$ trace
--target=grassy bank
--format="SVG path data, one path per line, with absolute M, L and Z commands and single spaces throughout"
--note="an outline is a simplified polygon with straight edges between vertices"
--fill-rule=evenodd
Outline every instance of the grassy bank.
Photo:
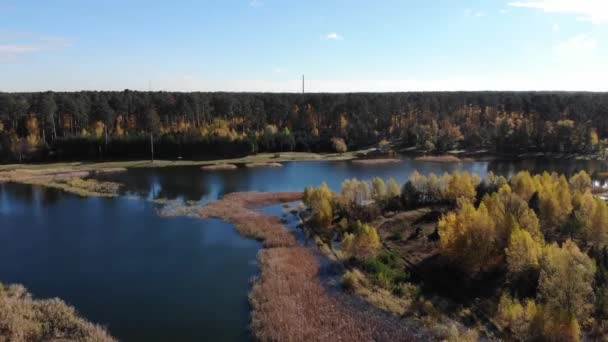
M 156 160 L 152 162 L 148 160 L 124 161 L 92 162 L 72 162 L 37 164 L 14 164 L 0 165 L 0 171 L 18 169 L 46 169 L 69 168 L 75 170 L 87 169 L 130 168 L 162 167 L 183 166 L 202 166 L 228 164 L 248 164 L 279 163 L 295 161 L 328 161 L 351 160 L 356 158 L 360 151 L 353 151 L 341 154 L 322 154 L 302 152 L 268 153 L 263 153 L 237 158 L 202 161 L 180 160 Z
M 121 185 L 115 182 L 101 181 L 90 177 L 96 174 L 104 173 L 104 171 L 83 169 L 77 170 L 66 168 L 55 168 L 51 169 L 26 169 L 0 170 L 0 183 L 7 182 L 40 186 L 61 190 L 82 196 L 112 197 L 118 194 Z M 112 168 L 108 168 L 105 172 L 120 172 L 125 169 Z

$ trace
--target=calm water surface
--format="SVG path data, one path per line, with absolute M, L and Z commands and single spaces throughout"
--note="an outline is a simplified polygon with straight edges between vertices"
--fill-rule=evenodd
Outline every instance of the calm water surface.
M 249 307 L 247 301 L 250 279 L 257 273 L 256 254 L 261 244 L 239 236 L 230 224 L 217 220 L 202 220 L 191 218 L 164 218 L 157 215 L 158 205 L 145 200 L 127 198 L 134 196 L 145 199 L 165 198 L 178 200 L 206 202 L 235 191 L 273 191 L 300 190 L 307 185 L 316 185 L 325 180 L 336 191 L 344 179 L 353 177 L 368 179 L 377 176 L 405 181 L 414 169 L 422 173 L 436 172 L 469 171 L 484 176 L 490 171 L 508 176 L 524 168 L 536 172 L 547 170 L 571 174 L 581 169 L 592 172 L 607 171 L 604 162 L 532 160 L 513 162 L 486 162 L 440 163 L 420 162 L 407 159 L 397 164 L 364 166 L 346 162 L 310 162 L 288 163 L 282 168 L 236 170 L 204 172 L 195 167 L 148 169 L 134 169 L 111 177 L 125 184 L 124 196 L 112 199 L 82 198 L 54 190 L 11 184 L 0 184 L 0 261 L 0 281 L 7 283 L 23 283 L 37 298 L 59 297 L 73 305 L 88 319 L 107 326 L 113 335 L 124 341 L 184 341 L 217 340 L 233 341 L 248 340 Z

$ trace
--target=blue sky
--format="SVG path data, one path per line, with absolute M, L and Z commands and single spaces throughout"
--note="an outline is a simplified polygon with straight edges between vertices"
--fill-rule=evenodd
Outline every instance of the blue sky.
M 0 91 L 81 90 L 109 90 L 138 89 L 199 91 L 299 91 L 301 74 L 306 74 L 308 91 L 512 90 L 608 90 L 608 0 L 305 0 L 189 0 L 177 1 L 131 0 L 0 0 Z

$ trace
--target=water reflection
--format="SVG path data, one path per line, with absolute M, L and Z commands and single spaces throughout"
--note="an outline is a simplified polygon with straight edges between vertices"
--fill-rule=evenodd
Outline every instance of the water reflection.
M 537 158 L 514 161 L 465 161 L 458 163 L 448 163 L 428 162 L 405 159 L 399 163 L 379 165 L 360 165 L 349 161 L 333 162 L 299 162 L 285 163 L 282 168 L 252 169 L 242 167 L 235 170 L 213 171 L 203 171 L 196 167 L 188 167 L 153 169 L 134 169 L 125 173 L 108 176 L 113 180 L 128 184 L 126 192 L 150 199 L 162 199 L 206 202 L 235 191 L 279 191 L 300 190 L 309 185 L 317 185 L 324 181 L 334 190 L 339 190 L 344 179 L 355 177 L 362 179 L 370 179 L 377 176 L 384 178 L 392 177 L 404 183 L 415 169 L 422 174 L 434 173 L 439 174 L 461 171 L 473 172 L 485 177 L 489 171 L 509 177 L 521 170 L 528 170 L 534 174 L 546 171 L 563 173 L 569 176 L 581 170 L 585 170 L 593 175 L 607 170 L 606 163 L 599 161 L 555 160 Z

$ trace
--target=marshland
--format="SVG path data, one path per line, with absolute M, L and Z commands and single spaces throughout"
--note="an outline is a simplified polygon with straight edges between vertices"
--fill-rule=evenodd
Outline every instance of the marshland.
M 76 309 L 79 315 L 101 326 L 119 340 L 164 340 L 171 338 L 198 340 L 220 335 L 232 340 L 255 339 L 282 339 L 288 336 L 304 339 L 321 334 L 337 336 L 328 323 L 335 317 L 351 317 L 342 322 L 344 338 L 370 339 L 401 338 L 408 340 L 465 336 L 478 328 L 477 336 L 497 336 L 493 325 L 476 326 L 470 322 L 473 316 L 476 324 L 491 316 L 490 312 L 457 318 L 453 311 L 480 310 L 470 306 L 470 296 L 486 292 L 459 295 L 435 278 L 427 279 L 429 287 L 423 288 L 419 279 L 428 275 L 414 272 L 411 263 L 420 264 L 439 252 L 433 241 L 425 242 L 435 231 L 440 217 L 455 207 L 446 204 L 416 208 L 413 212 L 397 207 L 368 222 L 376 227 L 386 252 L 409 258 L 381 259 L 396 270 L 392 279 L 402 279 L 404 293 L 421 293 L 427 302 L 414 302 L 412 298 L 395 296 L 394 288 L 382 289 L 357 261 L 349 261 L 340 250 L 341 235 L 318 234 L 320 226 L 300 225 L 312 214 L 300 200 L 305 187 L 326 182 L 336 196 L 341 194 L 344 181 L 353 178 L 370 181 L 374 178 L 395 179 L 399 193 L 412 175 L 421 175 L 468 172 L 484 179 L 490 174 L 511 177 L 524 168 L 535 174 L 547 170 L 571 176 L 584 169 L 590 175 L 595 192 L 601 192 L 607 167 L 603 162 L 582 160 L 508 160 L 444 162 L 427 161 L 404 157 L 393 163 L 361 164 L 350 161 L 285 162 L 282 167 L 239 167 L 229 170 L 201 170 L 199 166 L 113 169 L 103 172 L 58 173 L 56 168 L 32 167 L 35 177 L 55 177 L 53 182 L 46 184 L 14 178 L 0 184 L 0 212 L 2 220 L 3 259 L 19 261 L 0 266 L 0 276 L 4 283 L 21 283 L 37 298 L 60 298 Z M 71 184 L 114 184 L 112 196 L 97 196 L 55 186 L 58 176 L 72 178 Z M 293 326 L 295 317 L 317 317 L 303 325 Z M 263 208 L 285 202 L 287 207 L 268 211 Z M 336 211 L 332 225 L 344 224 Z M 412 309 L 424 310 L 428 310 L 433 320 Z M 335 232 L 348 232 L 353 221 Z M 500 277 L 489 277 L 493 288 Z M 444 302 L 446 312 L 435 306 Z M 450 280 L 459 271 L 451 269 Z M 277 317 L 291 317 L 278 323 Z M 436 320 L 441 328 L 433 329 Z

